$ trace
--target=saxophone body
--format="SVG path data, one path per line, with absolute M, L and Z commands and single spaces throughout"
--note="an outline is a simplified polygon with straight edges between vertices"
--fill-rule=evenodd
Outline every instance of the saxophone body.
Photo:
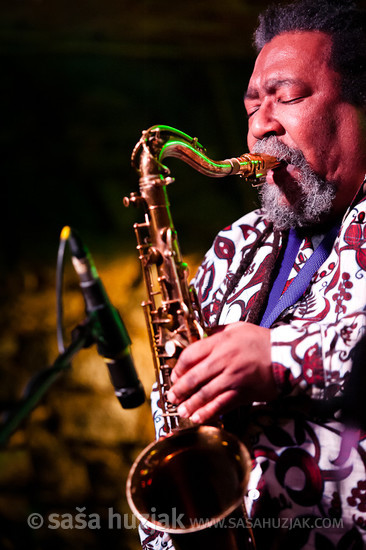
M 267 171 L 279 165 L 277 159 L 264 155 L 245 155 L 217 162 L 211 160 L 196 139 L 168 126 L 155 126 L 143 132 L 132 154 L 132 165 L 140 172 L 139 193 L 133 193 L 123 201 L 127 207 L 131 204 L 143 208 L 144 222 L 133 225 L 148 299 L 142 303 L 148 332 L 166 437 L 152 443 L 139 455 L 131 469 L 127 484 L 127 496 L 131 509 L 144 525 L 170 534 L 177 550 L 202 548 L 234 550 L 256 548 L 242 503 L 250 471 L 250 460 L 248 451 L 238 439 L 219 427 L 194 425 L 178 416 L 176 409 L 166 398 L 171 385 L 170 376 L 181 351 L 188 345 L 205 336 L 205 330 L 194 295 L 188 284 L 188 269 L 181 255 L 176 231 L 173 224 L 166 187 L 174 181 L 169 170 L 162 162 L 167 156 L 179 158 L 203 174 L 215 177 L 238 174 L 255 185 L 260 184 Z M 223 521 L 232 528 L 219 528 Z

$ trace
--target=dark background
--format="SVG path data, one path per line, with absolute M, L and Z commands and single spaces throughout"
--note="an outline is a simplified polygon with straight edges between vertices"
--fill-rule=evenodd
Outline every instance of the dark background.
M 267 2 L 219 1 L 158 2 L 146 1 L 76 1 L 4 0 L 0 8 L 1 104 L 1 123 L 2 175 L 6 192 L 2 202 L 3 242 L 1 260 L 5 271 L 13 270 L 26 262 L 33 265 L 53 259 L 61 228 L 67 223 L 77 227 L 93 249 L 130 251 L 132 236 L 131 224 L 136 216 L 122 207 L 122 197 L 137 187 L 137 178 L 130 168 L 130 154 L 142 131 L 154 124 L 168 124 L 199 138 L 211 158 L 217 160 L 245 152 L 246 121 L 241 101 L 253 58 L 251 35 L 260 5 Z M 174 175 L 178 180 L 171 192 L 176 224 L 188 251 L 193 247 L 203 251 L 209 246 L 215 231 L 252 206 L 242 205 L 246 194 L 236 180 L 229 183 L 198 177 L 172 161 Z

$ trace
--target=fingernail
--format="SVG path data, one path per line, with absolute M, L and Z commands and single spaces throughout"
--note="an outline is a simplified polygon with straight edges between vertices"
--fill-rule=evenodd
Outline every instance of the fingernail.
M 194 413 L 190 418 L 191 421 L 195 423 L 199 423 L 201 422 L 200 415 L 198 413 Z
M 169 390 L 168 394 L 167 392 L 167 397 L 169 402 L 174 404 L 177 403 L 177 398 L 173 391 L 171 390 Z
M 180 416 L 184 418 L 188 418 L 188 416 L 189 416 L 186 408 L 184 404 L 183 404 L 179 406 L 177 410 L 179 416 Z

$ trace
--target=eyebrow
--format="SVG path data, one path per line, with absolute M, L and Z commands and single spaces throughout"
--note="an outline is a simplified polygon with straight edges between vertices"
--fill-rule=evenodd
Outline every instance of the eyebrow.
M 270 79 L 264 84 L 264 89 L 266 93 L 272 93 L 282 87 L 289 87 L 295 85 L 304 85 L 303 81 L 296 79 Z M 244 100 L 249 99 L 247 100 L 259 99 L 259 93 L 258 89 L 252 86 L 248 88 L 244 95 Z

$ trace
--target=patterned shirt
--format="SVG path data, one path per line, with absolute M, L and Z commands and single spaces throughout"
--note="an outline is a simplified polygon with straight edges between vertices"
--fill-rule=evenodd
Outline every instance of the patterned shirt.
M 366 321 L 366 198 L 348 210 L 329 256 L 316 272 L 303 296 L 280 315 L 271 327 L 272 363 L 275 378 L 282 396 L 274 402 L 266 404 L 257 403 L 235 415 L 239 435 L 244 437 L 253 458 L 253 468 L 246 498 L 246 503 L 259 548 L 326 549 L 362 548 L 366 541 L 366 440 L 362 430 L 346 426 L 339 421 L 339 401 L 352 366 L 352 350 L 363 335 Z M 261 211 L 257 210 L 243 217 L 219 233 L 199 269 L 194 282 L 203 315 L 208 325 L 214 324 L 227 286 L 243 258 L 268 225 Z M 245 319 L 258 294 L 273 246 L 273 233 L 269 233 L 221 310 L 219 324 L 228 324 Z M 312 240 L 304 237 L 289 275 L 287 286 L 314 252 Z M 142 528 L 143 549 L 148 550 L 173 547 L 168 537 Z M 159 412 L 156 408 L 154 414 L 158 434 L 160 429 Z

